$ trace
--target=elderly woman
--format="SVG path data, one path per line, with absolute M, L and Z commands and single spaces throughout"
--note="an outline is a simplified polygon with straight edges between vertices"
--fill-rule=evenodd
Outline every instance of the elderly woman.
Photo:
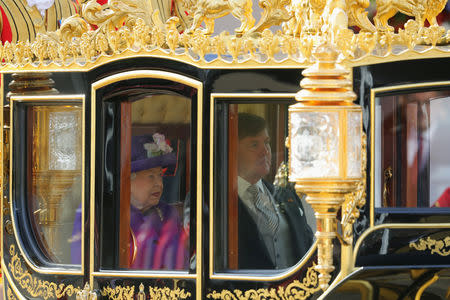
M 160 200 L 163 193 L 163 168 L 176 165 L 176 156 L 162 134 L 155 134 L 151 136 L 136 136 L 132 138 L 131 176 L 130 215 L 130 225 L 134 243 L 131 253 L 131 269 L 182 269 L 187 265 L 186 253 L 184 245 L 187 237 L 182 227 L 180 217 L 176 209 Z
M 187 268 L 187 251 L 186 246 L 188 239 L 188 233 L 183 227 L 177 209 L 160 200 L 163 195 L 163 174 L 167 168 L 175 168 L 177 161 L 177 157 L 163 135 L 159 134 L 152 135 L 133 136 L 131 150 L 131 169 L 130 184 L 131 188 L 130 199 L 130 261 L 129 265 L 131 269 L 165 270 L 177 270 Z M 71 242 L 72 256 L 72 263 L 79 264 L 81 260 L 81 239 L 79 238 Z M 78 209 L 74 225 L 73 236 L 81 237 L 81 209 Z

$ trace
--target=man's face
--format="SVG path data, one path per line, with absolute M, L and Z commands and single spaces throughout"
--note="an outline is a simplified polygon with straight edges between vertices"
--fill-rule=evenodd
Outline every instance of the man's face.
M 131 181 L 131 204 L 139 210 L 144 211 L 158 204 L 162 194 L 163 189 L 162 172 L 162 168 L 160 167 L 150 169 L 141 171 L 135 173 L 136 175 Z
M 269 173 L 271 165 L 271 156 L 270 139 L 266 128 L 254 136 L 248 136 L 239 140 L 238 151 L 238 172 L 241 177 L 250 183 L 253 184 Z

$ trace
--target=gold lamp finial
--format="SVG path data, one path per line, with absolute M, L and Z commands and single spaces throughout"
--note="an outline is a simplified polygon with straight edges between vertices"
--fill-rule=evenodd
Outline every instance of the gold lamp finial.
M 352 89 L 352 82 L 346 78 L 348 70 L 336 64 L 338 53 L 330 44 L 326 43 L 317 48 L 314 55 L 317 59 L 315 64 L 303 72 L 304 78 L 301 82 L 302 90 L 297 93 L 296 98 L 299 103 L 289 106 L 289 141 L 290 147 L 289 180 L 295 183 L 296 192 L 307 194 L 306 200 L 313 208 L 317 219 L 318 263 L 315 268 L 320 273 L 319 278 L 320 287 L 324 290 L 328 288 L 331 275 L 335 268 L 333 264 L 333 240 L 337 235 L 337 213 L 345 201 L 347 194 L 354 192 L 362 178 L 361 166 L 362 162 L 362 111 L 361 107 L 352 103 L 357 97 Z

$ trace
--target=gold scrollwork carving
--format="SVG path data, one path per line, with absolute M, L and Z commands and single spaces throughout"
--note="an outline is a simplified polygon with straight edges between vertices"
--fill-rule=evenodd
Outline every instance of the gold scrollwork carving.
M 285 287 L 279 286 L 276 290 L 275 288 L 267 289 L 261 289 L 255 290 L 253 289 L 245 291 L 237 290 L 232 291 L 226 290 L 222 290 L 221 292 L 213 291 L 207 294 L 207 298 L 214 299 L 246 300 L 249 299 L 272 299 L 276 300 L 287 299 L 306 299 L 321 289 L 319 282 L 319 273 L 314 269 L 316 265 L 314 263 L 307 271 L 305 278 L 304 277 L 301 283 L 299 280 L 295 280 Z
M 186 299 L 190 297 L 191 293 L 179 288 L 171 289 L 167 287 L 161 287 L 163 288 L 155 287 L 149 287 L 149 293 L 150 299 L 159 300 L 167 300 Z M 101 295 L 113 300 L 117 300 L 122 299 L 129 300 L 134 299 L 135 292 L 135 286 L 124 286 L 126 287 L 118 286 L 112 288 L 108 286 L 103 288 Z M 139 287 L 138 299 L 145 299 L 144 285 L 141 283 Z
M 51 298 L 60 298 L 66 295 L 71 296 L 77 293 L 80 289 L 79 287 L 75 287 L 72 285 L 59 284 L 34 278 L 29 272 L 28 270 L 24 270 L 22 263 L 16 250 L 14 245 L 10 245 L 9 253 L 11 256 L 11 260 L 8 264 L 9 268 L 14 279 L 20 286 L 22 288 L 28 292 L 30 296 L 47 300 Z
M 128 286 L 124 287 L 120 286 L 115 286 L 117 287 L 113 288 L 109 287 L 104 287 L 100 294 L 103 296 L 108 296 L 109 299 L 116 300 L 122 299 L 127 300 L 131 300 L 132 298 L 133 300 L 135 287 L 133 286 Z
M 171 289 L 167 287 L 160 288 L 158 287 L 149 287 L 149 293 L 150 299 L 159 300 L 164 300 L 169 299 L 167 300 L 185 299 L 189 298 L 191 295 L 191 293 L 179 288 Z
M 99 4 L 94 0 L 84 2 L 80 15 L 76 14 L 65 19 L 58 31 L 39 33 L 33 42 L 23 41 L 0 44 L 0 65 L 14 68 L 26 66 L 37 67 L 54 65 L 58 66 L 85 65 L 94 62 L 101 57 L 135 53 L 140 54 L 153 52 L 157 56 L 177 57 L 182 60 L 206 63 L 217 61 L 227 63 L 233 62 L 244 63 L 250 60 L 260 63 L 310 63 L 312 50 L 326 40 L 330 41 L 343 53 L 340 59 L 361 64 L 364 59 L 378 59 L 401 54 L 410 58 L 410 52 L 418 55 L 432 49 L 445 53 L 450 53 L 448 47 L 441 46 L 450 41 L 450 32 L 435 22 L 435 16 L 442 11 L 445 0 L 420 0 L 400 1 L 377 0 L 377 14 L 374 26 L 367 17 L 368 0 L 260 0 L 259 4 L 263 10 L 261 17 L 256 26 L 252 14 L 251 0 L 222 1 L 196 0 L 175 0 L 176 11 L 191 11 L 189 22 L 180 15 L 169 16 L 151 1 L 119 0 L 103 5 Z M 235 35 L 225 32 L 212 37 L 214 21 L 229 12 L 241 20 L 241 26 L 235 30 Z M 396 33 L 388 27 L 387 23 L 392 13 L 404 6 L 408 6 L 405 13 L 415 16 Z M 274 34 L 268 30 L 270 26 L 282 24 L 282 30 Z M 357 34 L 350 28 L 354 24 L 363 29 Z M 206 25 L 205 31 L 198 28 L 203 20 Z M 424 27 L 425 18 L 431 22 L 431 27 Z M 183 34 L 181 29 L 187 29 Z M 182 10 L 178 6 L 187 8 Z
M 10 300 L 15 300 L 18 298 L 15 295 L 12 291 L 10 287 L 8 285 L 7 294 L 7 299 Z
M 414 248 L 419 251 L 431 250 L 431 254 L 437 254 L 441 256 L 449 256 L 450 254 L 450 236 L 448 236 L 443 239 L 439 240 L 431 239 L 433 238 L 428 237 L 425 239 L 421 239 L 417 242 L 412 242 L 409 244 L 410 248 Z

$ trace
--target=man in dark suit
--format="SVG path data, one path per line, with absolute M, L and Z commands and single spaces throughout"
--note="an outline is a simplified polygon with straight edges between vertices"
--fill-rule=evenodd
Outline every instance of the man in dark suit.
M 239 199 L 238 208 L 239 246 L 238 255 L 239 269 L 280 269 L 292 266 L 302 258 L 311 246 L 313 235 L 311 230 L 307 223 L 305 213 L 300 199 L 292 189 L 276 187 L 263 179 L 270 171 L 272 158 L 270 144 L 270 138 L 268 134 L 266 121 L 258 116 L 246 113 L 240 113 L 238 119 L 239 142 L 238 147 L 238 191 Z

